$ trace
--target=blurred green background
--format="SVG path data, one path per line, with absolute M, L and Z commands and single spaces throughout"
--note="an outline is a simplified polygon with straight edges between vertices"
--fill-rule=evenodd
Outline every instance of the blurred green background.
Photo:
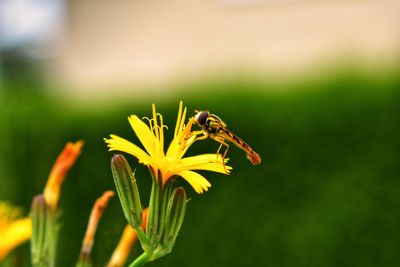
M 106 190 L 114 189 L 110 168 L 112 153 L 107 151 L 103 138 L 113 134 L 138 142 L 127 120 L 128 115 L 149 116 L 154 102 L 169 128 L 165 136 L 170 139 L 181 99 L 191 115 L 198 109 L 205 109 L 220 116 L 231 130 L 252 146 L 263 158 L 260 166 L 252 166 L 243 152 L 232 146 L 229 150 L 230 165 L 234 168 L 230 176 L 202 172 L 213 185 L 207 193 L 198 196 L 182 179 L 178 184 L 185 186 L 190 198 L 184 223 L 172 253 L 148 266 L 274 266 L 278 267 L 363 266 L 400 266 L 400 149 L 400 23 L 400 2 L 391 0 L 373 1 L 254 1 L 250 0 L 202 1 L 120 1 L 58 0 L 8 0 L 0 2 L 0 198 L 22 207 L 28 215 L 33 196 L 42 192 L 51 167 L 67 141 L 85 140 L 83 152 L 64 183 L 60 200 L 61 216 L 59 248 L 57 266 L 73 267 L 78 257 L 88 218 L 94 201 Z M 105 266 L 118 241 L 125 223 L 118 199 L 114 197 L 106 210 L 96 233 L 93 255 L 94 266 Z M 147 170 L 128 154 L 128 160 L 136 172 L 143 201 L 147 205 L 151 183 Z M 9 257 L 18 266 L 30 266 L 29 243 L 16 249 Z M 216 152 L 219 145 L 210 139 L 194 144 L 188 154 Z M 131 261 L 141 253 L 138 244 L 131 255 Z
M 212 183 L 211 189 L 203 195 L 196 195 L 192 189 L 187 190 L 191 199 L 183 227 L 172 254 L 149 265 L 151 266 L 394 266 L 399 263 L 399 218 L 400 168 L 399 163 L 400 81 L 397 69 L 374 74 L 348 69 L 344 71 L 326 73 L 323 78 L 306 79 L 300 82 L 276 85 L 263 81 L 252 82 L 240 79 L 224 82 L 212 81 L 186 84 L 175 99 L 157 102 L 157 110 L 163 114 L 167 125 L 174 125 L 179 100 L 182 99 L 192 114 L 194 109 L 207 109 L 221 116 L 230 128 L 255 148 L 263 159 L 261 166 L 252 166 L 240 150 L 233 148 L 229 151 L 230 164 L 235 168 L 230 176 L 203 173 Z M 42 191 L 52 164 L 66 141 L 82 139 L 86 143 L 81 156 L 69 175 L 63 187 L 60 204 L 62 213 L 58 266 L 72 266 L 77 258 L 91 207 L 95 199 L 105 190 L 114 188 L 109 165 L 112 154 L 107 151 L 102 138 L 114 133 L 133 141 L 137 141 L 126 119 L 128 115 L 149 116 L 151 101 L 130 100 L 104 109 L 72 106 L 44 96 L 39 90 L 32 90 L 35 82 L 31 80 L 28 84 L 22 81 L 13 88 L 3 87 L 1 109 L 1 141 L 0 196 L 28 209 L 33 196 Z M 124 221 L 118 201 L 115 197 L 107 209 L 99 226 L 93 254 L 95 266 L 104 266 L 118 240 Z M 150 178 L 146 170 L 132 157 L 128 158 L 133 167 L 137 167 L 137 175 L 144 200 L 149 196 Z M 192 147 L 190 154 L 216 151 L 218 144 L 207 140 Z M 28 244 L 14 252 L 28 265 Z M 255 93 L 265 87 L 278 89 L 268 93 Z M 231 88 L 223 93 L 216 93 L 217 89 Z M 131 257 L 137 256 L 140 252 L 137 246 Z M 297 90 L 284 90 L 288 87 L 298 86 Z

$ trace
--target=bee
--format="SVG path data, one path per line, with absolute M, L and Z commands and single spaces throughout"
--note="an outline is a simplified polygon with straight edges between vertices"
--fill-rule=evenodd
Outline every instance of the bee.
M 218 155 L 223 145 L 226 149 L 223 155 L 223 160 L 226 155 L 229 148 L 229 145 L 226 140 L 234 144 L 245 152 L 247 157 L 253 165 L 258 165 L 261 161 L 259 154 L 254 151 L 254 149 L 245 142 L 231 131 L 227 129 L 227 125 L 218 116 L 211 113 L 207 111 L 196 111 L 197 113 L 194 117 L 194 123 L 198 125 L 202 128 L 203 136 L 197 139 L 205 139 L 208 137 L 220 143 L 220 147 L 218 149 L 217 153 Z

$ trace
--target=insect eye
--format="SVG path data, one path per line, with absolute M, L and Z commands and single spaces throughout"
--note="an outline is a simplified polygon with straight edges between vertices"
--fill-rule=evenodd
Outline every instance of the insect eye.
M 204 111 L 202 111 L 198 114 L 197 119 L 197 120 L 200 125 L 204 125 L 205 124 L 207 119 L 209 115 L 208 112 Z

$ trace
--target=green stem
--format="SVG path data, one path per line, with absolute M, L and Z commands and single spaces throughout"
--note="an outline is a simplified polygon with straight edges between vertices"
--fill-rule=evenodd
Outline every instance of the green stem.
M 129 267 L 139 267 L 143 266 L 148 262 L 150 261 L 151 255 L 149 253 L 145 252 L 144 252 L 130 264 Z

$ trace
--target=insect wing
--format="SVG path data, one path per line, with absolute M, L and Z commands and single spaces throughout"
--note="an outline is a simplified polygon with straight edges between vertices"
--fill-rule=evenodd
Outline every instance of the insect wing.
M 214 114 L 210 114 L 209 118 L 210 116 L 213 120 L 214 118 L 214 121 L 218 121 L 218 122 L 221 126 L 222 128 L 226 128 L 227 126 L 227 125 L 221 118 Z

